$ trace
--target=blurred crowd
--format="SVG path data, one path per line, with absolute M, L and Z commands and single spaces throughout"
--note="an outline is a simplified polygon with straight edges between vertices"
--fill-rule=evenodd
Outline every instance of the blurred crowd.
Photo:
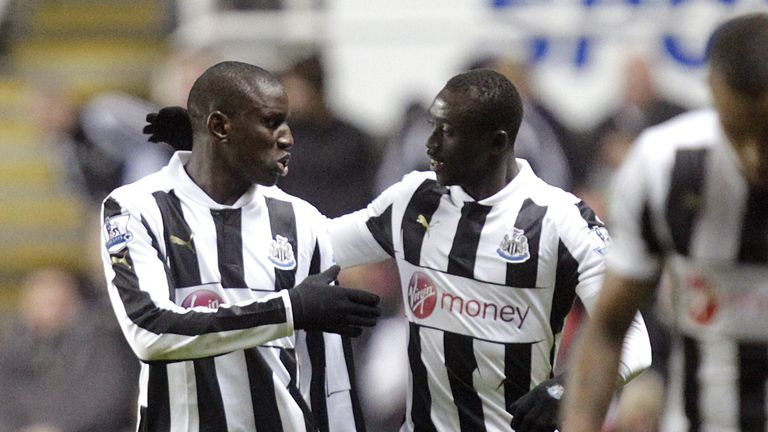
M 46 432 L 129 431 L 135 419 L 138 363 L 125 343 L 109 307 L 100 262 L 91 257 L 84 273 L 48 265 L 32 271 L 20 282 L 18 307 L 0 330 L 0 429 Z M 335 217 L 364 207 L 380 192 L 410 171 L 429 169 L 424 146 L 430 131 L 426 109 L 420 101 L 405 106 L 398 128 L 385 136 L 376 136 L 345 119 L 328 105 L 327 74 L 321 51 L 297 59 L 290 68 L 278 72 L 288 93 L 292 112 L 289 121 L 295 140 L 289 176 L 280 180 L 279 187 L 314 204 L 324 215 Z M 216 60 L 210 53 L 174 53 L 159 67 L 152 83 L 151 101 L 120 92 L 104 92 L 79 105 L 49 86 L 37 87 L 28 107 L 44 134 L 45 148 L 57 156 L 67 189 L 80 197 L 88 213 L 89 250 L 98 254 L 98 206 L 109 190 L 161 168 L 172 154 L 167 145 L 149 143 L 141 132 L 146 114 L 166 105 L 182 105 L 193 79 Z M 522 92 L 526 102 L 523 125 L 515 145 L 517 156 L 527 159 L 540 177 L 583 198 L 604 218 L 607 182 L 641 130 L 686 111 L 686 107 L 665 98 L 654 85 L 652 58 L 634 56 L 625 65 L 623 99 L 613 112 L 591 130 L 571 130 L 538 97 L 530 83 L 534 68 L 515 59 L 501 56 L 467 59 L 465 68 L 492 68 L 508 76 Z M 405 342 L 406 334 L 398 276 L 392 261 L 344 271 L 340 283 L 374 291 L 382 297 L 385 316 L 374 329 L 356 340 L 357 373 L 370 432 L 395 431 L 404 417 L 404 390 L 407 371 Z M 657 413 L 659 388 L 654 376 L 635 385 L 643 390 L 626 392 L 646 396 L 643 401 L 625 403 Z M 660 341 L 653 365 L 663 377 L 663 333 L 648 319 L 653 341 Z M 620 426 L 629 419 L 616 421 L 612 430 L 653 430 Z M 569 323 L 570 337 L 578 330 L 578 317 Z M 617 407 L 617 419 L 636 410 Z M 229 7 L 243 7 L 242 2 L 231 1 Z

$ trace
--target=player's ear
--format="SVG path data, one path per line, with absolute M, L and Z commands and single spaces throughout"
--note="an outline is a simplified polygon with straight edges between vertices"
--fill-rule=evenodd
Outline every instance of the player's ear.
M 220 111 L 217 110 L 210 113 L 207 118 L 207 126 L 212 135 L 213 135 L 220 140 L 225 140 L 228 136 L 229 132 L 231 128 L 231 124 L 228 116 Z
M 508 151 L 512 147 L 513 143 L 509 141 L 509 136 L 506 131 L 502 130 L 497 130 L 493 132 L 491 146 L 491 150 L 493 154 L 500 155 Z

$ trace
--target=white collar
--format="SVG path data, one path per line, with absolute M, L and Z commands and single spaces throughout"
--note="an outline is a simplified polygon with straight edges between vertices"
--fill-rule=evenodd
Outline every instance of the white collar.
M 187 172 L 184 166 L 189 160 L 191 156 L 191 151 L 176 151 L 171 158 L 167 166 L 168 173 L 174 180 L 176 193 L 211 209 L 235 209 L 258 203 L 255 198 L 260 195 L 258 185 L 254 184 L 232 205 L 226 205 L 218 203 L 214 200 L 194 182 Z
M 517 175 L 503 188 L 493 195 L 478 201 L 472 197 L 460 186 L 454 185 L 448 187 L 451 199 L 455 205 L 462 206 L 464 202 L 476 202 L 482 205 L 493 206 L 503 202 L 523 190 L 533 187 L 538 178 L 534 173 L 528 162 L 524 159 L 516 158 L 515 161 L 519 170 Z

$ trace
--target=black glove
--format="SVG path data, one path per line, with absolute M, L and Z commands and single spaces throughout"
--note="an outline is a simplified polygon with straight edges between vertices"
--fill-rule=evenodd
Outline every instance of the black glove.
M 562 375 L 541 383 L 511 405 L 510 410 L 513 418 L 510 424 L 515 432 L 552 432 L 557 429 L 558 410 L 563 393 L 563 388 L 562 383 L 564 379 Z
M 151 113 L 146 116 L 146 120 L 149 124 L 143 128 L 143 133 L 149 135 L 148 141 L 153 142 L 164 142 L 170 145 L 177 150 L 192 150 L 193 135 L 191 122 L 187 110 L 179 106 L 163 107 L 156 113 Z
M 330 285 L 336 278 L 340 270 L 339 266 L 335 265 L 325 271 L 308 277 L 297 286 L 288 291 L 293 308 L 294 328 L 299 329 L 322 331 L 355 337 L 362 333 L 362 327 L 369 327 L 374 326 L 380 313 L 378 305 L 380 299 L 377 295 L 360 290 Z

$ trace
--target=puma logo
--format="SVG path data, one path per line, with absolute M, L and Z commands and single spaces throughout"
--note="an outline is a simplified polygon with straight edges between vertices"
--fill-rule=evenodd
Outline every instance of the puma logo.
M 179 246 L 186 247 L 193 253 L 195 253 L 194 242 L 194 234 L 190 234 L 189 240 L 185 240 L 173 234 L 169 236 L 169 240 L 171 244 Z
M 425 230 L 429 235 L 430 227 L 435 225 L 438 223 L 436 222 L 435 222 L 430 225 L 430 223 L 423 214 L 419 214 L 416 220 L 417 223 L 424 227 Z

